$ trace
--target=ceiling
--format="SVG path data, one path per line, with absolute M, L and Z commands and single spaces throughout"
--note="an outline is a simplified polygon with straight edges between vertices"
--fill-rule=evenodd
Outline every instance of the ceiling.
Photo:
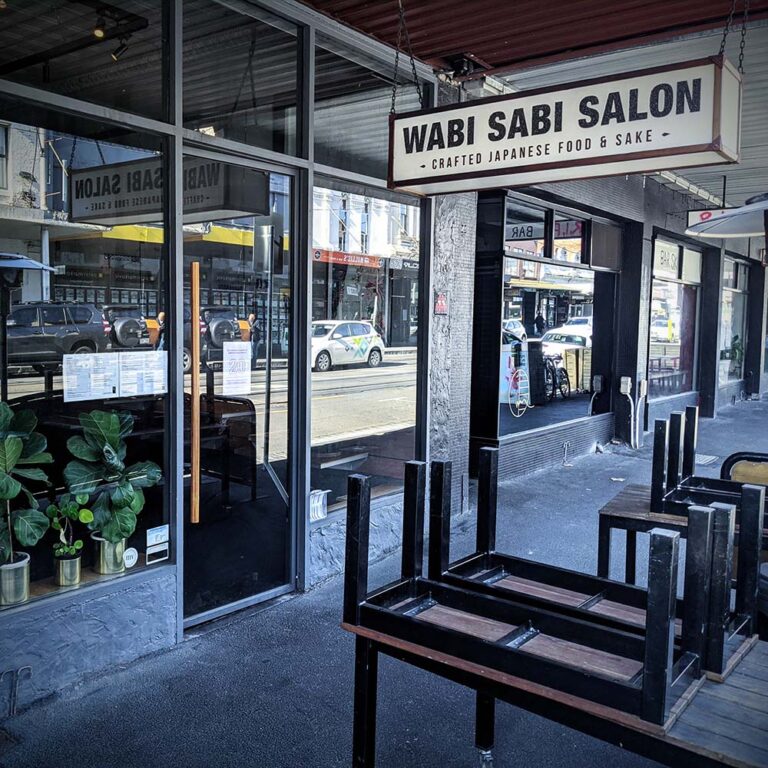
M 684 34 L 722 27 L 730 7 L 729 0 L 594 0 L 515 0 L 404 0 L 409 34 L 415 56 L 438 69 L 452 69 L 456 58 L 469 57 L 478 68 L 477 74 L 507 72 L 534 65 L 619 49 L 654 41 L 668 40 Z M 308 5 L 390 45 L 396 45 L 398 31 L 398 0 L 302 0 Z M 768 18 L 768 0 L 752 0 L 750 15 L 755 20 Z

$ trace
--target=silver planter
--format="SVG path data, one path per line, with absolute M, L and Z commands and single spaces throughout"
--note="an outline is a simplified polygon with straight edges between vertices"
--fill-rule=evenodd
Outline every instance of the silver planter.
M 29 593 L 30 575 L 29 570 L 30 556 L 26 553 L 17 553 L 15 562 L 0 565 L 0 605 L 13 605 L 25 602 L 29 599 Z
M 118 574 L 124 572 L 125 568 L 123 556 L 124 556 L 126 540 L 124 539 L 117 543 L 112 543 L 93 533 L 91 537 L 97 544 L 97 555 L 94 568 L 97 573 L 104 575 Z
M 78 555 L 74 557 L 56 557 L 55 560 L 56 569 L 55 582 L 58 587 L 69 587 L 76 586 L 80 583 L 81 577 L 81 557 Z

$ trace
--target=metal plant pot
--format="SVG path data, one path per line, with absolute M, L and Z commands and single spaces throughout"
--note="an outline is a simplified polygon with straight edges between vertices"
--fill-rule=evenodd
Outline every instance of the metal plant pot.
M 103 575 L 108 575 L 122 573 L 125 569 L 123 557 L 124 556 L 126 540 L 124 539 L 117 543 L 112 543 L 99 536 L 94 533 L 91 537 L 97 544 L 97 555 L 96 562 L 94 567 L 96 572 Z
M 30 577 L 29 570 L 30 556 L 26 553 L 17 553 L 14 562 L 10 562 L 0 566 L 0 605 L 13 605 L 25 602 L 29 599 L 29 589 Z
M 70 587 L 78 585 L 81 579 L 81 559 L 80 555 L 65 557 L 55 557 L 56 571 L 55 582 L 57 586 L 64 587 Z

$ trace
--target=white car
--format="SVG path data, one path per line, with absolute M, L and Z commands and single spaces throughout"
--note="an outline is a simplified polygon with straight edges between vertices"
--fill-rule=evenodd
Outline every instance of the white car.
M 333 366 L 364 363 L 373 368 L 378 367 L 384 359 L 384 341 L 369 322 L 361 321 L 338 321 L 326 320 L 312 322 L 311 354 L 313 371 L 328 372 Z
M 592 338 L 591 327 L 575 325 L 577 326 L 566 325 L 547 331 L 541 338 L 543 353 L 547 355 L 562 355 L 566 350 L 584 348 L 591 348 L 592 344 Z
M 523 323 L 518 319 L 510 319 L 505 320 L 502 324 L 502 327 L 505 332 L 511 334 L 520 341 L 524 341 L 528 338 Z

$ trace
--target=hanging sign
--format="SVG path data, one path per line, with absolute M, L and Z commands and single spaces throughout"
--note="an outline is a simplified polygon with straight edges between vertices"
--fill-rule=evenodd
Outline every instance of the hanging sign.
M 161 158 L 157 156 L 139 160 L 75 170 L 70 175 L 71 221 L 108 225 L 149 223 L 162 221 L 163 187 L 163 168 Z M 265 172 L 189 156 L 183 159 L 183 222 L 190 223 L 269 214 L 269 176 Z
M 689 228 L 696 224 L 702 223 L 708 221 L 712 218 L 724 214 L 731 209 L 696 209 L 687 211 L 687 228 Z
M 741 76 L 725 59 L 715 57 L 597 79 L 392 116 L 390 120 L 390 151 L 389 188 L 422 194 L 438 194 L 676 168 L 735 162 L 739 160 L 741 96 Z

